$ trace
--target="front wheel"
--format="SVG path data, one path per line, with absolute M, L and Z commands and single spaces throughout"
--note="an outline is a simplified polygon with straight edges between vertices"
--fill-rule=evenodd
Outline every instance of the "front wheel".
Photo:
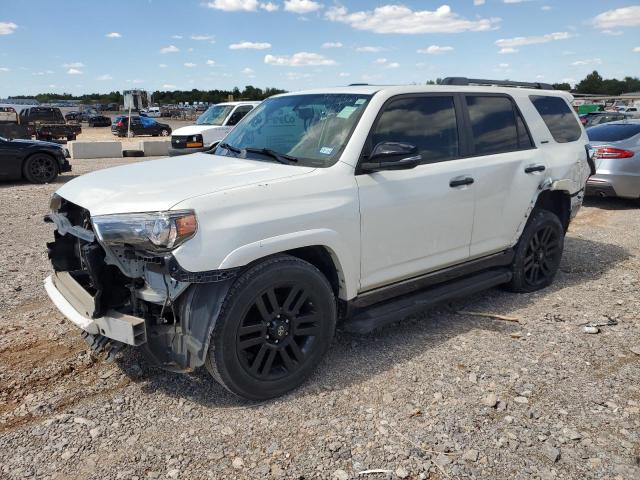
M 170 132 L 166 129 L 162 129 L 160 133 L 160 135 L 164 137 L 169 136 Z
M 52 156 L 45 154 L 34 154 L 27 158 L 23 167 L 23 175 L 29 182 L 41 184 L 53 181 L 58 175 L 58 165 L 56 160 Z
M 325 276 L 311 264 L 292 256 L 282 255 L 267 259 L 251 267 L 235 281 L 225 300 L 212 334 L 205 364 L 212 376 L 232 393 L 253 400 L 263 400 L 279 396 L 299 386 L 313 371 L 326 351 L 334 334 L 336 319 L 336 303 L 333 291 Z
M 506 286 L 509 290 L 517 292 L 532 292 L 546 287 L 552 283 L 560 265 L 564 243 L 564 229 L 557 215 L 547 210 L 534 210 L 526 226 L 516 247 L 514 260 L 511 267 L 513 275 L 512 280 Z

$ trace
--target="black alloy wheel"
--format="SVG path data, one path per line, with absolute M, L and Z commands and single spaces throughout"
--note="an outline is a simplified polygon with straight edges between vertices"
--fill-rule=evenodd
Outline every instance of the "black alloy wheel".
M 45 154 L 35 154 L 26 159 L 23 169 L 23 174 L 28 181 L 32 183 L 46 183 L 50 182 L 56 178 L 58 174 L 58 166 L 56 161 L 52 156 Z
M 531 292 L 542 289 L 552 283 L 560 265 L 564 244 L 565 230 L 556 214 L 545 209 L 536 209 L 532 213 L 516 246 L 514 260 L 511 266 L 512 278 L 505 288 L 517 292 Z
M 559 234 L 551 226 L 547 225 L 534 233 L 527 246 L 523 265 L 525 278 L 528 284 L 532 286 L 536 286 L 544 284 L 549 276 L 554 276 L 560 260 L 561 254 Z
M 274 380 L 293 374 L 303 365 L 307 354 L 313 349 L 313 345 L 320 332 L 321 317 L 314 303 L 314 294 L 302 286 L 289 284 L 283 282 L 259 294 L 246 313 L 238 329 L 237 338 L 237 349 L 240 360 L 247 373 L 259 379 Z
M 337 314 L 336 302 L 333 290 L 327 279 L 316 267 L 301 259 L 287 255 L 278 255 L 263 260 L 251 266 L 236 279 L 227 294 L 211 335 L 205 365 L 215 380 L 236 395 L 253 400 L 263 400 L 279 396 L 297 387 L 312 373 L 329 346 L 334 333 Z

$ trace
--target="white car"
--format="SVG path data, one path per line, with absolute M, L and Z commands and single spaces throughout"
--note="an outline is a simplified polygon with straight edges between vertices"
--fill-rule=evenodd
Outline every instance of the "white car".
M 215 379 L 235 394 L 256 400 L 278 396 L 304 382 L 326 351 L 339 321 L 350 331 L 368 332 L 439 302 L 500 285 L 517 292 L 532 292 L 550 285 L 559 267 L 567 227 L 582 203 L 586 181 L 595 168 L 585 148 L 589 140 L 570 104 L 571 95 L 542 85 L 495 82 L 509 86 L 473 85 L 484 81 L 453 78 L 437 86 L 352 86 L 273 96 L 254 109 L 212 152 L 132 164 L 94 172 L 65 183 L 52 198 L 49 220 L 55 224 L 55 240 L 47 245 L 55 273 L 46 279 L 45 287 L 54 304 L 97 346 L 125 344 L 142 347 L 157 364 L 173 370 L 189 371 L 205 364 Z
M 146 116 L 152 118 L 157 118 L 161 117 L 161 111 L 159 107 L 149 107 L 149 108 L 142 111 L 141 110 L 141 115 Z
M 173 132 L 169 152 L 170 156 L 182 155 L 210 150 L 213 146 L 219 142 L 254 108 L 259 105 L 260 101 L 247 101 L 243 102 L 229 102 L 212 105 L 197 119 L 195 125 L 179 128 Z

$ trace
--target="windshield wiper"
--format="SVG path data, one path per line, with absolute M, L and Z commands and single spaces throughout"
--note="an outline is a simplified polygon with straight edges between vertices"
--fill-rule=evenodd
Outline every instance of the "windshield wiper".
M 218 146 L 230 151 L 240 154 L 242 151 L 242 150 L 229 144 L 225 142 L 221 143 Z
M 298 158 L 286 154 L 282 154 L 270 149 L 266 148 L 253 148 L 250 147 L 242 149 L 246 152 L 253 153 L 257 153 L 269 156 L 275 159 L 279 162 L 285 164 L 290 164 L 298 162 Z

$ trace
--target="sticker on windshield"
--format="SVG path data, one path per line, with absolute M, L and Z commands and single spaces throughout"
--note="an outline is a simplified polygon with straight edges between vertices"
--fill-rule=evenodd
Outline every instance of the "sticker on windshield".
M 337 115 L 338 118 L 342 118 L 347 119 L 357 110 L 357 107 L 351 106 L 345 106 Z
M 334 149 L 333 147 L 323 147 L 320 149 L 320 153 L 326 155 L 331 155 Z
M 366 99 L 362 98 L 355 100 L 355 105 L 361 105 L 365 103 L 366 101 Z

